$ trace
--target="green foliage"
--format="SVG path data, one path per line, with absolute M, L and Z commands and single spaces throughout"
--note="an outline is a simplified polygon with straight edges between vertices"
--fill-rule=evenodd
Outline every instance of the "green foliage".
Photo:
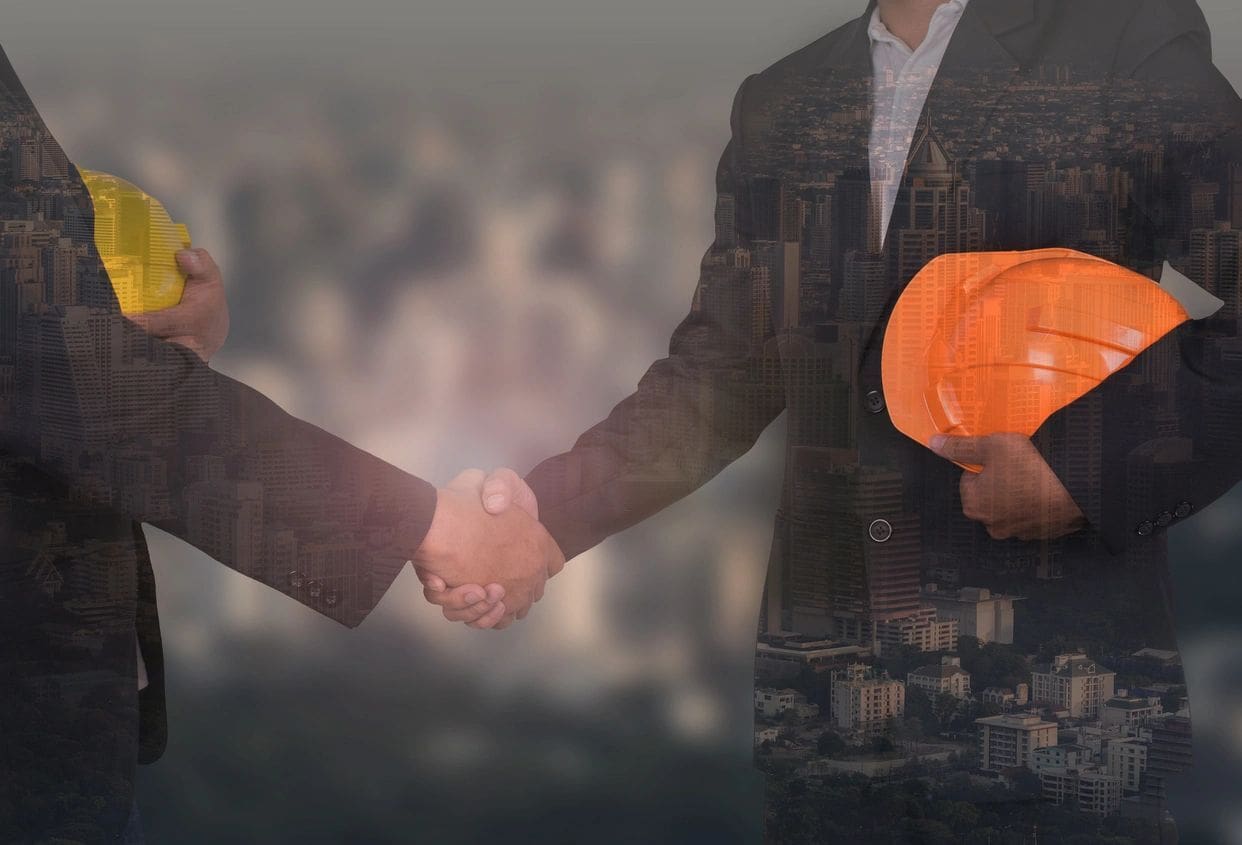
M 835 757 L 843 754 L 846 750 L 847 746 L 844 740 L 837 733 L 830 731 L 825 731 L 819 738 L 817 742 L 817 751 L 820 756 L 831 757 Z

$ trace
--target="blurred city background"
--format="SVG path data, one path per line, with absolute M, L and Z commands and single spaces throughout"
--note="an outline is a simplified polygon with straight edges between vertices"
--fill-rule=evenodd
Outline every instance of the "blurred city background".
M 729 101 L 741 79 L 861 12 L 863 0 L 631 0 L 627 1 L 373 0 L 124 0 L 92 5 L 46 0 L 5 10 L 3 47 L 73 162 L 126 177 L 160 199 L 222 263 L 232 305 L 233 333 L 216 366 L 268 393 L 285 408 L 438 483 L 467 466 L 514 465 L 520 472 L 565 446 L 629 392 L 688 308 L 701 254 L 712 236 L 713 170 L 727 137 Z M 771 430 L 752 453 L 692 499 L 572 562 L 527 622 L 501 635 L 446 625 L 408 570 L 361 629 L 350 632 L 150 528 L 169 665 L 170 750 L 140 777 L 140 800 L 151 842 L 484 842 L 757 842 L 763 789 L 751 766 L 751 680 L 755 625 L 779 476 L 780 432 Z M 1174 808 L 1218 832 L 1219 841 L 1242 843 L 1242 578 L 1242 497 L 1238 491 L 1172 534 L 1183 652 L 1194 708 L 1198 764 Z M 1231 0 L 1209 0 L 1218 66 L 1242 85 L 1242 10 Z

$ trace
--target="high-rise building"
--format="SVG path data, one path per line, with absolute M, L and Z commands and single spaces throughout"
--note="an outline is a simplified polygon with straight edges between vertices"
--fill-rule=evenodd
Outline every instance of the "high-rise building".
M 932 697 L 947 693 L 958 699 L 968 699 L 971 693 L 971 676 L 961 666 L 959 657 L 945 656 L 939 664 L 921 666 L 907 675 L 907 686 L 920 689 Z
M 1236 228 L 1228 221 L 1216 223 L 1215 227 L 1194 229 L 1190 234 L 1190 257 L 1188 273 L 1190 279 L 1225 302 L 1219 314 L 1234 319 L 1242 318 L 1242 303 L 1239 299 L 1239 291 L 1242 286 L 1242 229 Z
M 1229 221 L 1235 229 L 1242 229 L 1242 163 L 1236 162 L 1230 162 L 1227 169 L 1227 206 L 1226 211 Z
M 919 529 L 917 516 L 904 511 L 901 474 L 859 463 L 856 451 L 800 447 L 794 461 L 792 506 L 783 513 L 787 527 L 789 568 L 784 595 L 792 629 L 801 633 L 824 634 L 849 642 L 873 642 L 876 636 L 875 625 L 919 614 Z M 888 532 L 878 543 L 874 536 L 878 516 L 888 525 Z M 831 525 L 824 524 L 823 513 L 838 513 L 846 516 Z M 807 550 L 829 548 L 829 554 L 807 554 Z
M 188 527 L 195 537 L 202 538 L 200 548 L 214 558 L 233 561 L 233 567 L 243 574 L 263 580 L 267 573 L 263 571 L 263 486 L 255 481 L 222 481 L 191 484 L 185 491 Z
M 1081 812 L 1101 816 L 1107 816 L 1117 812 L 1120 807 L 1122 790 L 1121 779 L 1096 765 L 1077 768 L 1061 768 L 1041 767 L 1039 773 L 1043 797 L 1051 803 L 1072 806 Z
M 898 282 L 908 281 L 933 259 L 944 253 L 974 252 L 982 249 L 986 232 L 985 215 L 974 206 L 971 187 L 958 170 L 956 162 L 951 160 L 930 123 L 925 123 L 911 147 L 912 151 L 907 162 L 903 186 L 894 209 L 892 229 L 898 240 L 889 251 L 895 261 L 891 268 Z
M 973 637 L 983 644 L 989 643 L 1012 644 L 1014 632 L 1014 603 L 1019 597 L 993 593 L 986 588 L 966 587 L 956 590 L 942 590 L 935 584 L 929 584 L 924 587 L 922 598 L 924 604 L 934 609 L 938 618 L 957 621 L 959 635 Z
M 1108 772 L 1120 780 L 1123 792 L 1134 794 L 1141 790 L 1143 775 L 1147 767 L 1148 744 L 1134 736 L 1108 740 L 1106 752 Z
M 1092 719 L 1100 717 L 1103 711 L 1104 703 L 1114 696 L 1115 672 L 1102 666 L 1082 653 L 1068 653 L 1055 656 L 1051 664 L 1037 664 L 1032 671 L 1032 700 L 1034 704 L 1067 711 L 1070 717 Z
M 1142 803 L 1151 811 L 1157 813 L 1163 810 L 1167 796 L 1166 783 L 1171 777 L 1188 769 L 1193 763 L 1191 723 L 1189 716 L 1175 715 L 1152 722 L 1152 735 L 1147 754 L 1147 767 L 1142 780 Z
M 872 667 L 856 664 L 832 672 L 830 697 L 832 724 L 840 730 L 854 732 L 866 736 L 878 735 L 888 730 L 894 719 L 901 717 L 905 710 L 905 687 L 901 682 L 890 678 L 886 672 L 878 672 Z
M 733 194 L 723 193 L 718 195 L 715 210 L 715 237 L 717 247 L 726 249 L 736 247 L 736 202 Z
M 846 254 L 843 264 L 844 284 L 840 299 L 842 319 L 869 324 L 879 319 L 893 289 L 887 258 L 882 254 L 853 250 Z
M 958 624 L 956 620 L 939 618 L 934 608 L 924 607 L 893 618 L 875 620 L 873 627 L 873 645 L 876 655 L 886 655 L 901 648 L 911 648 L 924 652 L 956 651 L 958 643 Z
M 1018 767 L 1031 768 L 1034 752 L 1038 749 L 1055 745 L 1057 741 L 1057 724 L 1045 721 L 1035 714 L 1005 714 L 976 719 L 980 753 L 980 767 L 987 771 L 998 771 Z
M 1105 702 L 1101 712 L 1101 722 L 1103 727 L 1122 727 L 1133 728 L 1144 724 L 1149 720 L 1161 714 L 1163 709 L 1159 699 L 1146 697 L 1131 696 L 1127 697 L 1112 697 Z

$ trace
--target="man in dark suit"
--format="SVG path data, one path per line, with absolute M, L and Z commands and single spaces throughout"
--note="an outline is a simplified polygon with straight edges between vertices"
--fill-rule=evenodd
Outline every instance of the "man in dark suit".
M 1237 481 L 1242 457 L 1235 435 L 1242 394 L 1240 264 L 1242 256 L 1242 107 L 1211 61 L 1209 32 L 1198 6 L 1184 0 L 872 0 L 862 16 L 743 82 L 733 105 L 732 138 L 717 168 L 716 240 L 705 256 L 690 313 L 634 392 L 565 453 L 541 463 L 525 479 L 499 472 L 483 487 L 490 510 L 532 505 L 570 559 L 694 491 L 745 452 L 780 413 L 788 413 L 786 472 L 760 619 L 756 666 L 757 762 L 769 773 L 768 836 L 771 842 L 1059 841 L 1070 836 L 1173 842 L 1165 786 L 1189 761 L 1189 722 L 1180 670 L 1146 658 L 1177 651 L 1164 530 L 1207 507 Z M 1053 416 L 1034 435 L 944 439 L 930 450 L 897 432 L 887 413 L 879 356 L 889 316 L 906 283 L 939 254 L 1065 246 L 1107 259 L 1221 306 L 1167 334 L 1103 384 Z M 984 467 L 966 475 L 946 458 Z M 791 723 L 796 742 L 772 739 Z
M 408 561 L 458 587 L 441 597 L 462 618 L 481 628 L 497 624 L 506 613 L 523 613 L 563 561 L 545 529 L 524 513 L 498 521 L 479 505 L 482 473 L 465 473 L 441 490 L 288 415 L 258 393 L 209 369 L 190 348 L 207 355 L 223 340 L 223 301 L 215 266 L 201 250 L 179 256 L 190 277 L 182 305 L 132 321 L 123 317 L 96 248 L 95 209 L 82 180 L 34 109 L 6 58 L 0 53 L 0 148 L 10 151 L 0 176 L 0 520 L 4 557 L 0 564 L 0 840 L 6 843 L 140 841 L 133 796 L 134 765 L 158 758 L 167 742 L 162 661 L 153 575 L 139 522 L 151 523 L 343 625 L 358 626 Z M 148 219 L 142 198 L 130 195 L 120 213 Z

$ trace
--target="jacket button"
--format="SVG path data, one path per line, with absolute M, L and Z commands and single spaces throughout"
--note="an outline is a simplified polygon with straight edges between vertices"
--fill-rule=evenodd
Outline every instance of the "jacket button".
M 324 604 L 330 608 L 335 607 L 339 602 L 339 592 L 335 589 L 328 589 L 324 594 Z
M 288 573 L 287 578 L 289 586 L 295 589 L 300 589 L 303 584 L 303 574 L 295 570 Z
M 1177 505 L 1173 513 L 1176 518 L 1181 519 L 1189 516 L 1193 509 L 1191 502 L 1183 501 Z
M 865 395 L 864 400 L 864 404 L 867 411 L 873 414 L 881 413 L 885 408 L 885 401 L 881 392 L 877 390 L 870 390 Z
M 319 598 L 322 592 L 322 586 L 320 581 L 313 579 L 307 583 L 308 594 L 313 599 Z
M 887 541 L 891 538 L 893 531 L 891 524 L 886 519 L 876 519 L 870 525 L 868 531 L 870 538 L 877 543 L 883 543 Z
M 1136 529 L 1136 533 L 1140 536 L 1146 537 L 1152 535 L 1155 525 L 1149 520 L 1144 520 L 1143 522 L 1139 523 Z
M 1156 524 L 1160 527 L 1167 527 L 1172 523 L 1174 516 L 1172 512 L 1166 510 L 1159 514 L 1156 519 Z

